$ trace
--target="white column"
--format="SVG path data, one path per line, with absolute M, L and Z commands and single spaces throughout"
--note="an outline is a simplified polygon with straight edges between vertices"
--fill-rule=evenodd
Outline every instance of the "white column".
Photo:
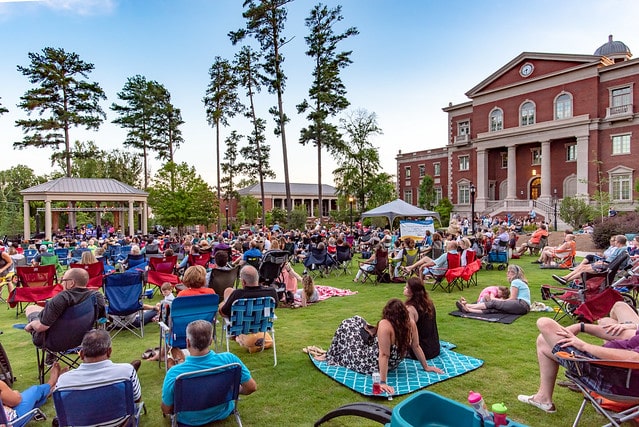
M 551 163 L 550 145 L 550 141 L 542 141 L 541 146 L 541 193 L 539 197 L 541 199 L 550 202 L 552 196 L 551 193 L 551 184 L 552 180 Z
M 128 215 L 129 229 L 129 233 L 130 237 L 135 235 L 134 224 L 134 204 L 133 200 L 129 200 L 128 203 Z
M 24 240 L 29 240 L 30 236 L 30 208 L 29 201 L 25 200 L 23 200 L 23 209 L 24 213 L 23 220 L 23 224 Z
M 508 171 L 507 175 L 508 179 L 507 190 L 507 199 L 513 200 L 517 198 L 516 190 L 517 186 L 517 181 L 516 152 L 516 146 L 508 146 Z
M 577 196 L 587 197 L 589 193 L 588 188 L 589 175 L 588 171 L 589 161 L 589 136 L 584 136 L 582 137 L 577 137 Z
M 142 235 L 146 234 L 148 229 L 148 225 L 147 220 L 148 222 L 147 213 L 147 202 L 142 202 L 141 205 L 141 216 L 142 220 L 141 223 Z
M 477 166 L 476 175 L 476 197 L 475 201 L 476 205 L 475 210 L 480 212 L 484 210 L 486 206 L 488 198 L 488 167 L 487 169 L 488 161 L 488 151 L 484 149 L 480 150 L 478 149 L 476 154 L 477 158 L 476 162 Z
M 52 239 L 52 222 L 51 201 L 46 199 L 45 204 L 45 239 L 51 241 Z

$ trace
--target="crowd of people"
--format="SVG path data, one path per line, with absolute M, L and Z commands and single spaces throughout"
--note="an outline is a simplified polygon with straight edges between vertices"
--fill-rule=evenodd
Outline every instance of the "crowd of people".
M 229 231 L 213 234 L 139 236 L 135 237 L 95 236 L 86 240 L 60 239 L 34 244 L 38 251 L 31 263 L 37 265 L 56 248 L 80 249 L 77 261 L 84 264 L 99 262 L 113 252 L 114 247 L 130 246 L 132 256 L 178 255 L 177 269 L 183 270 L 181 281 L 183 288 L 174 296 L 174 287 L 167 283 L 161 287 L 162 303 L 145 306 L 144 323 L 158 318 L 162 305 L 169 305 L 174 298 L 214 293 L 209 280 L 211 269 L 239 269 L 240 288 L 226 288 L 220 299 L 219 314 L 228 319 L 233 301 L 245 298 L 271 297 L 283 304 L 291 297 L 302 307 L 320 300 L 311 275 L 297 273 L 292 266 L 297 261 L 303 262 L 314 247 L 322 246 L 329 252 L 340 246 L 356 247 L 362 254 L 362 264 L 353 280 L 358 283 L 364 273 L 372 271 L 380 256 L 390 257 L 394 277 L 406 277 L 402 300 L 393 297 L 383 305 L 380 321 L 371 324 L 357 314 L 340 322 L 327 352 L 315 358 L 365 374 L 380 372 L 382 392 L 394 394 L 394 387 L 387 383 L 388 374 L 406 357 L 417 360 L 425 372 L 442 374 L 442 370 L 428 362 L 440 354 L 440 342 L 435 305 L 424 284 L 429 277 L 441 275 L 447 268 L 447 254 L 459 253 L 461 266 L 466 266 L 470 251 L 480 255 L 505 246 L 521 254 L 538 244 L 540 239 L 548 234 L 546 225 L 541 223 L 531 237 L 517 249 L 512 226 L 501 223 L 482 224 L 485 228 L 469 236 L 468 221 L 463 221 L 447 233 L 428 231 L 418 249 L 414 238 L 403 239 L 387 230 L 339 227 L 287 232 L 281 228 L 236 234 Z M 552 355 L 561 349 L 581 352 L 588 356 L 615 359 L 639 360 L 639 316 L 620 302 L 607 318 L 594 325 L 575 325 L 564 327 L 547 318 L 538 319 L 537 354 L 541 379 L 538 391 L 530 396 L 519 396 L 519 400 L 548 412 L 555 412 L 552 396 L 559 360 Z M 41 406 L 54 387 L 92 382 L 96 379 L 129 378 L 133 385 L 135 400 L 141 399 L 141 386 L 136 374 L 140 361 L 118 365 L 110 361 L 111 343 L 108 332 L 98 330 L 87 333 L 82 344 L 82 366 L 68 372 L 53 362 L 49 381 L 42 386 L 20 392 L 0 387 L 7 415 L 14 418 L 30 408 Z M 175 379 L 179 374 L 237 362 L 242 366 L 240 394 L 252 394 L 258 387 L 248 368 L 233 354 L 212 352 L 213 326 L 200 319 L 187 325 L 187 348 L 171 353 L 162 391 L 162 413 L 173 413 Z M 80 303 L 93 294 L 97 297 L 100 317 L 106 317 L 102 293 L 87 288 L 88 276 L 85 270 L 73 268 L 66 271 L 60 282 L 64 289 L 43 307 L 31 306 L 27 312 L 28 323 L 25 328 L 36 346 L 43 346 L 42 336 L 68 308 Z M 526 314 L 531 310 L 531 293 L 523 267 L 512 263 L 506 268 L 506 286 L 489 286 L 481 292 L 475 303 L 460 297 L 456 304 L 458 310 L 467 313 L 493 313 Z M 261 286 L 259 273 L 253 262 L 269 250 L 286 250 L 291 255 L 280 271 L 285 293 L 278 293 L 276 288 Z M 580 275 L 581 271 L 596 271 L 627 249 L 625 236 L 613 236 L 610 250 L 600 258 L 588 257 L 573 271 L 558 280 L 565 283 Z M 231 403 L 198 414 L 184 415 L 180 422 L 208 422 L 226 418 L 234 408 Z M 537 263 L 549 265 L 568 250 L 574 250 L 574 236 L 568 231 L 561 246 L 540 251 Z M 15 263 L 10 246 L 0 257 L 0 277 Z M 603 347 L 588 344 L 576 337 L 581 331 L 607 340 Z M 191 265 L 189 255 L 203 255 L 207 257 L 206 265 Z M 119 260 L 118 270 L 126 270 L 127 258 Z M 534 217 L 522 220 L 532 224 Z M 155 354 L 153 360 L 165 355 Z

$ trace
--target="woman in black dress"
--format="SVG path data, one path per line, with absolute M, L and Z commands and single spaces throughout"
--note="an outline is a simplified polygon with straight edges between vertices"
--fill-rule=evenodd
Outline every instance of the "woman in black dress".
M 431 359 L 438 356 L 440 352 L 440 345 L 436 317 L 436 312 L 434 304 L 428 293 L 425 289 L 422 281 L 417 277 L 412 277 L 407 282 L 404 289 L 404 294 L 407 298 L 405 304 L 408 310 L 410 316 L 417 326 L 419 337 L 419 344 L 426 358 Z M 416 357 L 411 350 L 407 356 L 416 359 Z

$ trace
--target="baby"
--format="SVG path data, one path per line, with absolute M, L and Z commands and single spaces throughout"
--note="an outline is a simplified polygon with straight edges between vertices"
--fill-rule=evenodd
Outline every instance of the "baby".
M 478 298 L 477 303 L 482 303 L 487 301 L 491 299 L 508 299 L 510 295 L 510 289 L 505 286 L 490 286 L 483 289 Z

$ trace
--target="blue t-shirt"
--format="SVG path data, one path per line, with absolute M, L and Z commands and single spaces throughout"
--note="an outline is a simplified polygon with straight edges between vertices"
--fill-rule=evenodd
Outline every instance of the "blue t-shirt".
M 531 299 L 530 290 L 527 284 L 523 281 L 519 279 L 515 279 L 511 282 L 510 286 L 518 289 L 517 298 L 526 301 L 531 306 Z
M 261 258 L 262 254 L 260 250 L 256 248 L 252 248 L 243 253 L 243 260 L 245 261 L 249 258 Z
M 240 382 L 245 383 L 251 379 L 250 371 L 248 369 L 237 356 L 229 352 L 217 353 L 211 351 L 203 356 L 187 356 L 184 362 L 175 366 L 168 370 L 165 376 L 162 392 L 162 403 L 171 407 L 174 403 L 174 390 L 175 380 L 178 375 L 198 370 L 211 368 L 232 363 L 239 363 L 242 368 L 241 378 Z M 220 405 L 200 411 L 185 412 L 178 414 L 178 422 L 190 425 L 201 425 L 209 423 L 213 421 L 225 419 L 231 414 L 234 408 L 234 402 L 233 401 Z

